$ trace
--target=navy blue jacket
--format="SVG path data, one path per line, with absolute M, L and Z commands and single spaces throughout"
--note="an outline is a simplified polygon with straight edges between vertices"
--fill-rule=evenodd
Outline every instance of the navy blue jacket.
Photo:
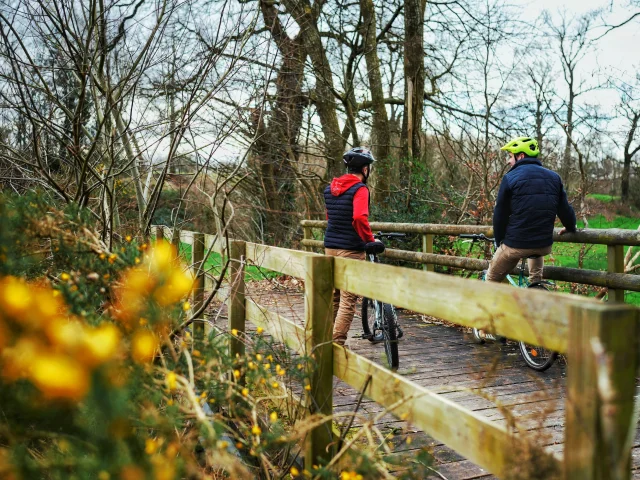
M 504 242 L 508 247 L 525 249 L 544 248 L 553 244 L 553 232 L 556 215 L 569 232 L 576 230 L 576 217 L 573 209 L 569 203 L 560 176 L 556 173 L 543 167 L 539 159 L 526 157 L 517 162 L 503 178 L 499 190 L 493 218 L 494 237 L 498 245 Z
M 334 196 L 331 192 L 331 185 L 327 186 L 324 192 L 325 202 L 328 219 L 328 223 L 324 239 L 324 246 L 327 248 L 352 250 L 357 251 L 364 251 L 366 244 L 358 234 L 353 226 L 353 199 L 358 189 L 366 187 L 364 183 L 355 183 L 355 184 L 339 196 Z

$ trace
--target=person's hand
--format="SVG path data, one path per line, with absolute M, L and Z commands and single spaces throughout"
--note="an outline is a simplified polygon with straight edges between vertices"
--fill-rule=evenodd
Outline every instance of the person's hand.
M 563 226 L 559 232 L 559 235 L 562 235 L 566 233 L 574 233 L 577 229 L 575 228 L 570 232 L 569 232 L 567 228 Z
M 385 245 L 379 240 L 375 240 L 374 242 L 370 242 L 366 243 L 365 247 L 365 251 L 370 254 L 380 254 L 384 252 L 385 250 Z

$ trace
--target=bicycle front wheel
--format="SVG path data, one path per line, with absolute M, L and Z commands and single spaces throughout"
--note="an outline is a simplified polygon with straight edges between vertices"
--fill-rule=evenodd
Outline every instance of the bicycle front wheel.
M 396 370 L 399 366 L 398 340 L 397 335 L 397 317 L 394 306 L 388 304 L 383 304 L 383 313 L 384 317 L 383 324 L 383 330 L 384 346 L 389 366 L 392 370 Z
M 541 372 L 547 370 L 555 361 L 557 359 L 558 353 L 540 346 L 527 344 L 523 342 L 519 342 L 520 351 L 526 364 L 533 369 Z M 544 290 L 548 290 L 542 285 L 535 285 L 528 288 L 535 288 Z

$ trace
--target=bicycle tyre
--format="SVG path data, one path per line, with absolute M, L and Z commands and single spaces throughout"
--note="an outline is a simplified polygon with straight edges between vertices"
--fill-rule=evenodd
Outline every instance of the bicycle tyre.
M 389 366 L 392 370 L 396 370 L 399 366 L 399 361 L 398 344 L 396 322 L 397 324 L 397 316 L 394 307 L 389 304 L 383 304 L 383 313 L 384 317 L 383 324 L 383 330 L 384 346 Z
M 519 348 L 524 360 L 527 365 L 534 370 L 541 372 L 545 371 L 552 366 L 556 359 L 557 359 L 558 353 L 540 346 L 531 345 L 524 342 L 519 342 Z M 534 288 L 549 291 L 544 285 L 537 284 L 527 288 Z
M 361 316 L 363 331 L 363 338 L 367 338 L 370 342 L 374 343 L 373 328 L 375 320 L 375 308 L 373 300 L 365 297 L 362 298 L 361 312 Z
M 481 345 L 485 343 L 485 340 L 480 336 L 479 331 L 477 328 L 472 328 L 472 335 L 475 343 L 479 344 Z M 478 278 L 482 281 L 486 281 L 486 276 L 487 270 L 483 270 L 479 276 Z

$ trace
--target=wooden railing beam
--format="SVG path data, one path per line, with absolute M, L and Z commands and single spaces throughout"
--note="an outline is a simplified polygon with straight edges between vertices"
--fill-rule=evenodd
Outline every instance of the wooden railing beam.
M 598 244 L 632 246 L 640 246 L 640 231 L 627 229 L 582 229 L 574 233 L 559 234 L 561 228 L 554 228 L 554 242 Z M 482 233 L 490 237 L 494 234 L 491 226 L 436 224 L 399 223 L 385 222 L 370 222 L 371 229 L 388 232 L 415 233 L 419 234 L 426 233 L 437 235 L 458 235 L 462 233 Z M 301 220 L 302 227 L 326 228 L 327 221 L 315 220 Z

